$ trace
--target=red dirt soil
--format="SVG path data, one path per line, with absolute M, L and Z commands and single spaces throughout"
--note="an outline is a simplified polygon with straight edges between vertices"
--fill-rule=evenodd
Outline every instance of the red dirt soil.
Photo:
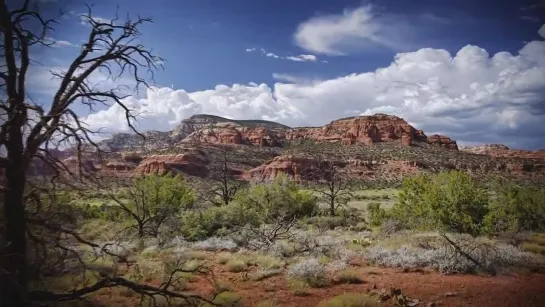
M 391 288 L 401 289 L 403 294 L 412 299 L 417 299 L 421 302 L 417 306 L 428 306 L 432 303 L 442 307 L 466 306 L 489 307 L 513 307 L 517 306 L 526 307 L 534 307 L 545 306 L 545 273 L 512 273 L 494 276 L 464 275 L 443 275 L 436 272 L 421 270 L 414 272 L 404 272 L 400 270 L 367 266 L 350 267 L 364 282 L 360 284 L 336 284 L 332 282 L 327 288 L 308 288 L 307 295 L 297 296 L 287 287 L 285 274 L 276 276 L 260 281 L 253 281 L 246 278 L 257 269 L 253 266 L 250 272 L 234 273 L 228 272 L 222 265 L 216 265 L 212 271 L 216 282 L 230 285 L 233 291 L 242 297 L 242 306 L 256 306 L 263 301 L 275 301 L 281 306 L 314 307 L 323 301 L 345 293 L 379 293 L 384 290 L 388 294 Z M 187 285 L 184 292 L 196 293 L 209 298 L 214 288 L 211 282 L 210 276 L 199 275 L 195 280 Z M 140 302 L 133 297 L 119 298 L 115 299 L 111 295 L 105 294 L 95 296 L 95 302 L 102 306 L 140 306 Z M 392 300 L 384 302 L 383 306 L 396 306 Z
M 440 306 L 541 306 L 545 306 L 545 274 L 515 274 L 492 276 L 462 275 L 443 275 L 433 272 L 422 271 L 406 273 L 398 270 L 372 267 L 351 267 L 365 282 L 361 284 L 333 284 L 326 288 L 309 288 L 307 296 L 297 296 L 287 288 L 285 277 L 281 275 L 269 278 L 259 282 L 253 281 L 244 281 L 244 273 L 229 273 L 219 267 L 214 274 L 217 280 L 231 284 L 235 292 L 243 297 L 243 306 L 256 306 L 260 302 L 266 300 L 274 300 L 282 306 L 316 306 L 323 300 L 345 293 L 365 293 L 385 289 L 389 294 L 390 288 L 400 288 L 403 294 L 411 298 L 420 300 L 419 306 L 425 306 L 433 302 Z M 209 281 L 200 277 L 198 280 L 190 284 L 188 290 L 203 293 L 209 293 L 213 290 Z M 385 306 L 392 305 L 386 302 Z

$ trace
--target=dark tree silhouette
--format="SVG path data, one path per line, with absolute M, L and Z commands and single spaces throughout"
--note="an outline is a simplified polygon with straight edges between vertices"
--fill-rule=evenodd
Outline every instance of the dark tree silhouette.
M 328 205 L 329 215 L 334 217 L 336 214 L 337 208 L 345 204 L 349 199 L 353 197 L 353 183 L 347 171 L 348 165 L 341 165 L 347 162 L 336 160 L 329 155 L 323 153 L 319 153 L 312 156 L 316 163 L 315 169 L 311 170 L 312 177 L 315 179 L 314 191 L 319 194 L 321 199 Z
M 125 119 L 132 130 L 137 133 L 134 124 L 135 117 L 123 99 L 130 88 L 123 86 L 105 89 L 92 82 L 91 76 L 96 73 L 106 74 L 112 81 L 128 75 L 135 83 L 135 91 L 141 86 L 148 86 L 147 80 L 153 80 L 153 73 L 164 61 L 139 42 L 141 26 L 152 21 L 147 18 L 141 18 L 121 20 L 117 17 L 110 21 L 92 18 L 91 7 L 82 17 L 90 27 L 89 35 L 78 54 L 65 70 L 51 73 L 60 81 L 55 94 L 49 104 L 43 106 L 29 99 L 27 88 L 28 71 L 31 64 L 31 49 L 48 47 L 53 43 L 46 37 L 57 22 L 53 19 L 45 19 L 37 8 L 27 0 L 15 8 L 9 7 L 5 0 L 0 0 L 1 53 L 0 80 L 0 147 L 4 153 L 0 158 L 1 191 L 3 195 L 0 229 L 2 233 L 0 251 L 0 306 L 26 306 L 35 301 L 63 301 L 75 299 L 104 288 L 119 286 L 127 287 L 144 296 L 160 295 L 189 299 L 193 297 L 173 291 L 170 287 L 173 275 L 181 269 L 174 269 L 170 278 L 159 286 L 144 285 L 116 276 L 104 277 L 92 285 L 62 293 L 32 290 L 28 286 L 34 269 L 38 273 L 46 259 L 32 262 L 28 246 L 34 245 L 39 247 L 45 257 L 67 256 L 78 257 L 77 252 L 70 248 L 75 244 L 83 244 L 114 256 L 109 250 L 81 237 L 67 218 L 69 206 L 62 206 L 54 192 L 56 185 L 55 180 L 72 173 L 53 152 L 59 144 L 70 144 L 77 156 L 81 167 L 84 150 L 91 148 L 97 155 L 101 152 L 92 137 L 95 132 L 89 129 L 80 119 L 75 111 L 75 107 L 84 105 L 91 109 L 100 104 L 117 104 L 125 113 Z M 26 175 L 30 166 L 37 161 L 48 167 L 53 175 L 47 184 L 38 184 Z M 62 265 L 63 257 L 53 261 L 58 265 Z M 52 255 L 51 250 L 56 250 L 58 254 Z
M 218 149 L 216 156 L 209 166 L 209 178 L 213 180 L 213 185 L 211 189 L 207 190 L 208 200 L 217 206 L 228 205 L 234 198 L 237 193 L 242 189 L 247 186 L 247 182 L 235 180 L 233 171 L 230 167 L 230 164 L 234 162 L 235 159 L 245 158 L 237 156 L 234 148 L 228 145 L 221 145 Z

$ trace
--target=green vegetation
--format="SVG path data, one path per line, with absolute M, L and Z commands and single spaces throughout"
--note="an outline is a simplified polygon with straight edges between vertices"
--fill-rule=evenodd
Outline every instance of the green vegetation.
M 183 176 L 179 175 L 175 177 L 164 177 L 151 175 L 134 178 L 130 186 L 116 195 L 109 195 L 118 205 L 118 207 L 110 208 L 101 207 L 100 210 L 105 210 L 111 214 L 114 213 L 114 220 L 119 218 L 119 213 L 123 212 L 131 228 L 136 228 L 139 236 L 143 237 L 147 235 L 157 236 L 161 226 L 169 220 L 176 217 L 182 211 L 192 208 L 195 201 L 193 193 L 186 185 Z
M 339 283 L 359 284 L 363 282 L 363 280 L 352 270 L 344 270 L 337 273 L 337 279 Z
M 277 219 L 288 220 L 312 216 L 318 212 L 316 200 L 310 193 L 300 190 L 296 183 L 288 180 L 286 176 L 279 176 L 273 183 L 266 185 L 260 185 L 241 191 L 229 205 L 204 209 L 189 210 L 182 215 L 180 232 L 187 238 L 193 240 L 203 239 L 215 235 L 223 235 L 246 225 L 258 226 L 264 223 L 270 223 Z
M 308 292 L 310 287 L 308 283 L 302 280 L 296 279 L 289 279 L 285 282 L 289 290 L 292 291 L 294 295 L 299 296 L 303 296 L 308 295 Z
M 379 301 L 375 298 L 372 297 L 365 294 L 348 293 L 333 297 L 333 298 L 326 301 L 321 302 L 318 306 L 323 307 L 376 307 L 380 306 Z
M 283 306 L 273 300 L 266 300 L 258 303 L 257 307 L 278 307 Z
M 330 215 L 329 206 L 321 203 L 314 190 L 307 189 L 282 175 L 271 183 L 247 186 L 239 190 L 227 205 L 215 206 L 194 196 L 199 194 L 181 177 L 148 176 L 132 181 L 112 192 L 91 193 L 79 199 L 75 193 L 65 193 L 60 200 L 82 217 L 78 224 L 85 237 L 106 241 L 127 227 L 137 231 L 141 222 L 143 231 L 132 232 L 141 239 L 137 246 L 121 252 L 137 264 L 123 276 L 135 281 L 152 284 L 167 279 L 170 271 L 178 267 L 188 272 L 178 272 L 169 289 L 179 291 L 193 289 L 192 282 L 203 280 L 200 275 L 220 264 L 222 274 L 231 274 L 244 282 L 276 282 L 276 276 L 286 280 L 286 285 L 293 295 L 310 295 L 316 288 L 363 283 L 365 274 L 355 268 L 348 259 L 364 255 L 373 265 L 409 269 L 425 267 L 444 273 L 492 272 L 501 267 L 534 269 L 545 254 L 545 235 L 522 235 L 528 231 L 543 232 L 543 190 L 512 185 L 483 185 L 464 172 L 449 171 L 435 174 L 426 173 L 405 179 L 399 189 L 374 189 L 354 191 L 346 206 L 336 208 L 335 216 Z M 363 295 L 345 294 L 320 303 L 320 306 L 377 306 L 376 298 Z M 216 288 L 217 297 L 210 299 L 221 306 L 241 306 L 241 297 L 234 292 L 237 288 L 237 281 L 228 287 Z M 99 258 L 88 270 L 96 280 L 96 276 L 120 274 L 117 266 L 110 258 Z M 441 237 L 446 232 L 453 241 L 480 264 L 474 264 L 454 249 Z M 102 205 L 85 205 L 86 197 L 102 200 Z M 115 199 L 115 204 L 108 204 L 108 197 Z M 470 234 L 473 238 L 469 239 L 458 234 Z M 412 231 L 396 233 L 400 228 Z M 136 220 L 131 212 L 142 218 Z
M 545 190 L 541 190 L 515 186 L 504 186 L 501 190 L 497 190 L 492 194 L 488 192 L 476 182 L 466 173 L 458 171 L 451 171 L 437 174 L 425 174 L 406 179 L 399 195 L 399 201 L 390 212 L 390 217 L 399 221 L 407 228 L 422 230 L 439 230 L 476 235 L 483 234 L 497 234 L 505 232 L 532 231 L 543 231 L 545 227 Z
M 226 264 L 225 264 L 228 271 L 231 272 L 241 272 L 245 270 L 247 266 L 247 262 L 241 259 L 231 259 L 229 260 L 228 260 Z
M 214 298 L 213 303 L 222 307 L 231 307 L 242 306 L 242 302 L 241 301 L 242 299 L 240 295 L 234 292 L 223 292 L 219 294 Z

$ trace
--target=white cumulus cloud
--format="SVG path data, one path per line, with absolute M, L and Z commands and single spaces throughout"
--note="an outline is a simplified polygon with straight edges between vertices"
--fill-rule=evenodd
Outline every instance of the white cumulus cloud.
M 297 61 L 301 62 L 305 61 L 314 62 L 317 60 L 317 57 L 313 55 L 300 54 L 302 55 L 294 56 L 289 56 L 285 58 L 288 60 Z
M 342 13 L 316 16 L 309 19 L 299 25 L 294 35 L 294 42 L 303 49 L 319 54 L 334 55 L 345 55 L 353 51 L 377 47 L 385 47 L 397 50 L 403 50 L 412 47 L 416 24 L 445 24 L 446 18 L 430 14 L 423 14 L 409 20 L 405 17 L 381 11 L 370 4 L 351 9 L 345 9 Z
M 68 41 L 64 40 L 57 40 L 53 38 L 49 37 L 46 37 L 44 41 L 51 46 L 54 47 L 60 48 L 61 47 L 78 47 L 77 45 Z
M 281 56 L 274 53 L 268 51 L 262 48 L 261 50 L 260 48 L 260 53 L 265 56 L 270 58 L 287 60 L 299 62 L 315 62 L 319 59 L 314 55 L 306 54 L 304 54 L 293 56 Z M 248 48 L 244 50 L 247 52 L 253 52 L 258 50 L 255 48 Z M 323 63 L 327 63 L 327 61 L 322 61 Z
M 124 101 L 140 117 L 137 124 L 140 130 L 170 130 L 183 119 L 197 113 L 205 113 L 241 119 L 248 118 L 272 120 L 294 126 L 311 125 L 323 125 L 336 118 L 359 114 L 386 113 L 400 116 L 427 133 L 442 133 L 457 139 L 461 144 L 488 143 L 503 143 L 513 147 L 545 147 L 545 41 L 531 41 L 516 54 L 505 52 L 490 54 L 479 46 L 468 45 L 462 48 L 454 55 L 445 50 L 426 48 L 411 52 L 397 54 L 390 65 L 373 71 L 352 74 L 333 79 L 310 82 L 288 75 L 278 74 L 274 77 L 291 83 L 277 83 L 270 87 L 264 84 L 249 84 L 219 85 L 210 90 L 193 92 L 163 88 L 148 91 L 146 98 L 138 99 L 131 96 Z M 115 105 L 108 109 L 91 114 L 84 119 L 93 129 L 104 128 L 111 132 L 128 131 L 122 110 Z

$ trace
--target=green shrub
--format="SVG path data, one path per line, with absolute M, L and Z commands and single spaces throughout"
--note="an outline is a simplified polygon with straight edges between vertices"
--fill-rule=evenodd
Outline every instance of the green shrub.
M 367 223 L 365 222 L 360 222 L 351 228 L 353 231 L 360 232 L 367 231 L 371 231 L 371 229 Z
M 223 292 L 219 294 L 214 298 L 213 303 L 222 307 L 229 307 L 242 306 L 241 300 L 242 300 L 241 296 L 234 292 Z
M 281 305 L 275 301 L 273 300 L 266 300 L 258 303 L 257 307 L 280 307 Z
M 378 202 L 370 202 L 372 203 L 368 203 L 367 208 L 369 215 L 369 221 L 371 226 L 380 226 L 385 221 L 389 218 L 389 216 L 386 211 L 386 210 L 380 207 L 381 204 Z
M 263 269 L 277 269 L 281 268 L 284 264 L 284 262 L 279 259 L 275 257 L 263 255 L 260 255 L 256 257 L 255 261 L 258 266 Z
M 249 189 L 238 194 L 235 201 L 241 208 L 248 211 L 257 212 L 256 215 L 260 217 L 262 223 L 266 223 L 274 221 L 279 218 L 290 220 L 294 218 L 301 218 L 315 215 L 318 211 L 317 199 L 310 192 L 302 191 L 295 182 L 291 181 L 284 175 L 279 175 L 272 184 L 257 185 Z
M 504 232 L 527 231 L 537 231 L 541 232 L 545 231 L 545 189 L 539 189 L 514 186 L 503 186 L 495 190 L 497 195 L 490 205 L 489 212 L 485 218 L 484 224 L 484 228 L 487 233 L 494 234 Z
M 225 264 L 226 266 L 228 271 L 231 272 L 241 272 L 245 270 L 247 266 L 247 264 L 244 260 L 238 259 L 231 259 Z
M 184 252 L 184 255 L 188 257 L 190 259 L 204 260 L 205 259 L 209 256 L 208 255 L 206 252 L 194 250 L 192 250 Z
M 181 226 L 180 231 L 183 236 L 189 240 L 200 240 L 217 235 L 225 234 L 231 230 L 236 229 L 247 224 L 251 224 L 256 226 L 262 223 L 257 211 L 244 208 L 241 204 L 235 203 L 229 203 L 231 204 L 219 207 L 213 207 L 202 210 L 193 210 L 185 212 L 181 217 Z
M 477 234 L 481 231 L 481 225 L 485 216 L 488 212 L 488 194 L 474 182 L 469 174 L 459 171 L 450 171 L 433 175 L 423 174 L 410 178 L 405 179 L 402 189 L 399 194 L 398 201 L 392 209 L 392 216 L 401 221 L 408 227 L 424 230 L 433 230 L 440 229 L 462 233 Z
M 272 184 L 256 186 L 238 193 L 234 201 L 228 205 L 200 210 L 193 210 L 185 212 L 181 218 L 181 224 L 180 233 L 189 240 L 201 240 L 211 236 L 217 236 L 224 235 L 245 225 L 259 226 L 264 223 L 272 222 L 279 217 L 286 219 L 298 218 L 315 215 L 318 208 L 316 200 L 311 194 L 300 190 L 294 182 L 289 181 L 283 176 L 279 176 Z
M 232 260 L 232 254 L 228 253 L 220 253 L 218 256 L 218 263 L 221 264 L 226 264 L 231 258 Z
M 359 284 L 363 282 L 363 281 L 353 270 L 347 269 L 348 270 L 344 270 L 337 273 L 337 278 L 338 282 L 342 283 L 355 284 Z
M 256 272 L 251 276 L 251 280 L 255 281 L 259 281 L 275 276 L 283 274 L 281 269 L 270 269 L 268 270 L 259 270 Z
M 317 216 L 309 218 L 305 221 L 308 223 L 314 225 L 320 229 L 334 229 L 338 227 L 343 227 L 347 226 L 346 220 L 345 220 L 340 216 Z
M 534 243 L 524 243 L 522 246 L 522 250 L 526 252 L 532 252 L 530 253 L 540 254 L 545 256 L 545 246 Z
M 381 305 L 378 300 L 365 294 L 347 293 L 340 295 L 336 296 L 326 301 L 321 302 L 318 306 L 323 307 L 377 307 Z
M 139 236 L 150 235 L 157 235 L 161 225 L 170 219 L 177 218 L 179 213 L 185 210 L 193 207 L 195 200 L 192 190 L 186 185 L 183 176 L 179 175 L 174 177 L 150 175 L 148 176 L 137 177 L 132 180 L 131 186 L 122 192 L 124 198 L 120 199 L 116 199 L 117 205 L 125 212 L 127 217 L 138 231 Z
M 288 279 L 286 282 L 287 288 L 293 292 L 295 296 L 304 296 L 308 294 L 308 291 L 310 287 L 308 283 L 306 281 L 298 279 Z

